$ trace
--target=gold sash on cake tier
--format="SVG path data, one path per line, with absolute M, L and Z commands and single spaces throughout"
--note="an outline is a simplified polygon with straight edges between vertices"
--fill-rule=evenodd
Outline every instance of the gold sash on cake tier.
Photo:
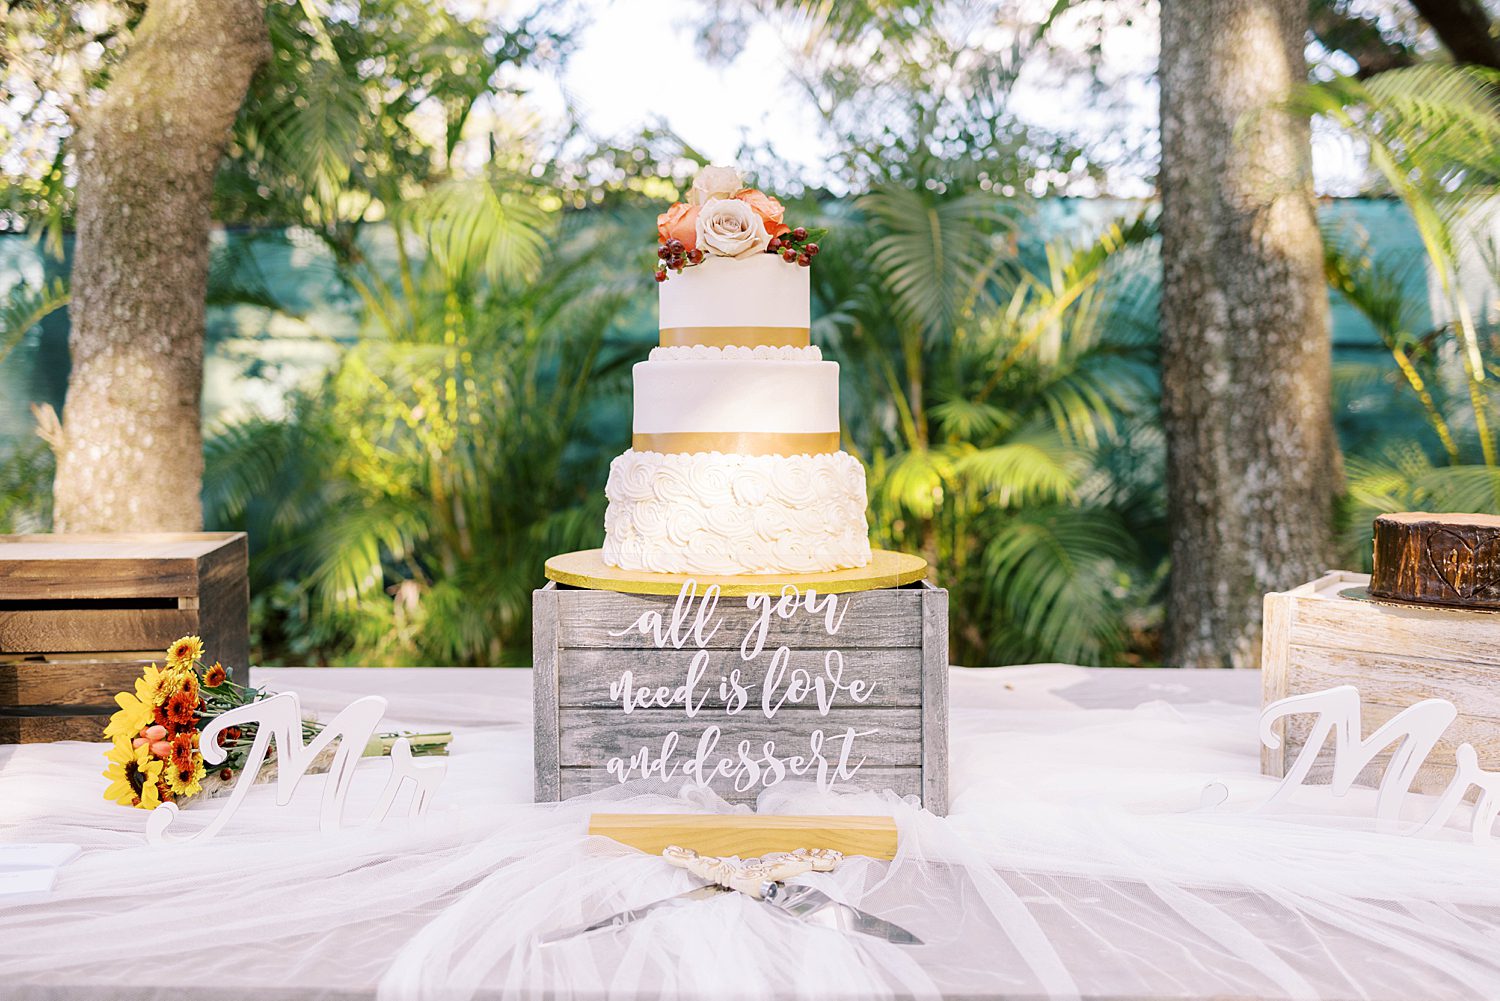
M 689 347 L 701 345 L 708 347 L 806 347 L 810 345 L 810 329 L 805 327 L 746 326 L 704 327 L 700 326 L 660 328 L 660 345 L 664 347 Z
M 635 433 L 632 437 L 632 448 L 637 452 L 681 453 L 718 452 L 726 454 L 767 455 L 832 454 L 840 450 L 839 431 L 810 433 L 780 432 L 691 432 Z

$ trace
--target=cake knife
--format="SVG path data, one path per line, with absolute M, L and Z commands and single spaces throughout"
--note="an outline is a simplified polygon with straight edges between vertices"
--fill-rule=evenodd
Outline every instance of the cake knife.
M 836 900 L 817 888 L 805 885 L 787 885 L 784 880 L 811 871 L 830 871 L 843 857 L 831 850 L 803 850 L 744 861 L 700 856 L 695 852 L 673 846 L 662 852 L 667 861 L 713 882 L 640 907 L 628 909 L 598 921 L 546 935 L 538 941 L 543 947 L 584 935 L 623 928 L 637 922 L 656 909 L 709 898 L 736 889 L 794 919 L 844 931 L 870 935 L 897 944 L 923 944 L 919 938 L 901 926 Z

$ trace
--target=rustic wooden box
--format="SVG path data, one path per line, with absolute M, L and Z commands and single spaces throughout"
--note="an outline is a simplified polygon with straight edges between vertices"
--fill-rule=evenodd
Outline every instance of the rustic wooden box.
M 211 657 L 234 669 L 236 678 L 243 681 L 249 668 L 247 542 L 244 533 L 185 533 L 181 534 L 91 534 L 0 536 L 0 742 L 32 742 L 69 739 L 97 741 L 114 709 L 113 695 L 132 688 L 144 662 L 162 662 L 167 645 L 183 635 L 200 634 Z
M 1412 788 L 1423 792 L 1440 793 L 1452 777 L 1455 746 L 1467 741 L 1478 751 L 1481 767 L 1500 770 L 1500 612 L 1391 604 L 1344 596 L 1343 592 L 1368 586 L 1369 575 L 1336 571 L 1287 592 L 1269 594 L 1264 598 L 1263 702 L 1349 683 L 1359 688 L 1362 704 L 1364 737 L 1396 713 L 1425 697 L 1451 700 L 1460 712 L 1422 768 Z M 1280 778 L 1302 748 L 1315 717 L 1298 714 L 1276 724 L 1284 742 L 1279 750 L 1262 749 L 1262 773 Z M 1377 784 L 1391 753 L 1387 749 L 1361 773 L 1360 784 Z M 1326 746 L 1309 778 L 1326 782 L 1332 757 Z
M 852 780 L 834 788 L 877 788 L 920 797 L 926 808 L 941 815 L 947 809 L 948 739 L 947 592 L 925 583 L 837 596 L 845 615 L 834 636 L 807 613 L 771 621 L 762 652 L 746 662 L 739 646 L 756 619 L 742 598 L 721 598 L 717 610 L 720 626 L 703 648 L 709 657 L 697 695 L 703 706 L 691 719 L 678 706 L 636 708 L 627 714 L 610 689 L 629 670 L 634 688 L 675 690 L 682 685 L 700 648 L 690 638 L 683 646 L 659 648 L 652 638 L 627 627 L 654 609 L 669 623 L 677 596 L 637 595 L 550 585 L 534 592 L 535 799 L 539 802 L 555 801 L 618 784 L 605 765 L 613 757 L 629 758 L 643 747 L 656 751 L 671 732 L 680 734 L 678 759 L 690 761 L 706 727 L 720 726 L 719 755 L 727 755 L 746 739 L 759 755 L 766 741 L 775 741 L 778 755 L 806 754 L 813 730 L 836 736 L 851 726 L 861 733 L 852 743 L 854 756 L 865 760 Z M 841 690 L 824 715 L 812 696 L 793 707 L 789 701 L 768 720 L 762 710 L 763 678 L 779 646 L 789 647 L 788 665 L 823 677 L 828 650 L 840 651 L 845 683 L 858 678 L 875 684 L 858 703 Z M 720 681 L 738 668 L 748 703 L 742 713 L 727 715 Z M 721 776 L 708 785 L 731 802 L 753 802 L 763 785 L 737 791 Z M 662 787 L 674 793 L 686 780 L 680 768 Z M 786 677 L 772 692 L 785 693 Z

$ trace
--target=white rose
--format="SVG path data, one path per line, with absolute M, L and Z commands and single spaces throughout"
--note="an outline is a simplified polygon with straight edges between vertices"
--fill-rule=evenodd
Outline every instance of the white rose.
M 746 202 L 730 198 L 715 198 L 707 201 L 701 207 L 696 226 L 698 248 L 715 255 L 727 257 L 742 257 L 765 251 L 770 241 L 770 236 L 758 214 Z
M 702 204 L 714 198 L 727 198 L 742 188 L 741 177 L 736 168 L 708 166 L 702 169 L 695 178 L 687 200 L 691 204 Z

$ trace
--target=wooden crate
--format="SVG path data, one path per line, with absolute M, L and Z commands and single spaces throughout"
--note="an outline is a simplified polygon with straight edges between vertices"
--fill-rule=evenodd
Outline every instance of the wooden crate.
M 220 660 L 243 681 L 249 668 L 247 542 L 244 533 L 0 535 L 0 742 L 31 742 L 69 739 L 98 741 L 114 707 L 114 693 L 130 689 L 146 661 L 162 662 L 166 646 L 182 635 L 200 634 L 211 658 Z
M 1267 594 L 1264 603 L 1263 702 L 1349 683 L 1361 691 L 1364 737 L 1402 709 L 1424 698 L 1445 698 L 1460 711 L 1419 773 L 1413 788 L 1423 792 L 1440 793 L 1452 778 L 1455 746 L 1467 741 L 1477 749 L 1482 767 L 1500 770 L 1500 612 L 1392 604 L 1344 596 L 1341 592 L 1367 587 L 1369 575 L 1337 571 L 1287 592 Z M 1298 714 L 1276 724 L 1284 742 L 1279 750 L 1262 749 L 1262 773 L 1280 778 L 1303 747 L 1314 716 Z M 1376 785 L 1390 756 L 1387 749 L 1360 774 L 1360 784 Z M 1327 781 L 1332 756 L 1326 746 L 1309 776 L 1313 782 Z
M 809 758 L 814 730 L 840 743 L 823 753 L 833 767 L 849 727 L 856 729 L 850 760 L 864 759 L 851 780 L 833 786 L 887 789 L 920 797 L 926 808 L 941 815 L 947 808 L 948 740 L 947 592 L 925 583 L 837 596 L 845 615 L 835 634 L 829 636 L 821 618 L 804 613 L 770 622 L 762 651 L 746 661 L 740 645 L 756 619 L 743 598 L 721 598 L 717 608 L 718 628 L 701 648 L 708 657 L 694 699 L 701 707 L 692 718 L 679 706 L 625 709 L 611 689 L 628 670 L 634 688 L 677 690 L 701 649 L 690 636 L 680 648 L 627 628 L 653 610 L 669 622 L 677 597 L 627 594 L 548 585 L 534 594 L 535 799 L 552 802 L 618 784 L 606 765 L 612 757 L 628 760 L 646 747 L 655 755 L 671 733 L 677 733 L 676 771 L 661 787 L 675 792 L 686 780 L 680 764 L 692 760 L 708 726 L 722 730 L 713 760 L 734 755 L 741 741 L 750 741 L 754 758 L 762 758 L 766 741 L 774 742 L 778 761 L 797 754 Z M 837 650 L 843 664 L 842 681 L 874 683 L 858 703 L 843 689 L 828 701 L 825 715 L 812 694 L 795 706 L 788 700 L 768 719 L 762 707 L 765 675 L 779 647 L 788 647 L 787 670 L 806 669 L 812 677 L 827 677 L 828 651 Z M 731 802 L 752 802 L 765 785 L 738 790 L 722 775 L 707 784 Z M 732 715 L 720 685 L 736 669 L 745 694 L 744 709 Z M 785 675 L 772 694 L 786 693 Z

